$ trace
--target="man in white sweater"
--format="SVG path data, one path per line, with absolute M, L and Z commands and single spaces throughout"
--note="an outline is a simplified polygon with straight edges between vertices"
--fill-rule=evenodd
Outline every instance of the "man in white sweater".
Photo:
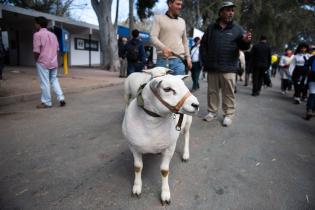
M 179 17 L 180 12 L 182 8 L 183 0 L 167 0 L 168 7 L 168 11 L 163 15 L 156 15 L 152 28 L 151 33 L 151 40 L 153 44 L 157 49 L 157 66 L 167 67 L 171 69 L 175 75 L 181 75 L 185 74 L 185 66 L 182 60 L 185 59 L 187 63 L 188 68 L 191 69 L 192 65 L 189 50 L 187 37 L 186 32 L 186 25 L 185 20 Z M 179 58 L 175 56 L 175 55 L 181 56 Z

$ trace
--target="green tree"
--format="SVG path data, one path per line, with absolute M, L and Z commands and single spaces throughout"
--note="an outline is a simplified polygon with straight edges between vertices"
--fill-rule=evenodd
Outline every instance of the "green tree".
M 0 3 L 6 4 L 9 3 L 19 7 L 25 8 L 32 9 L 43 12 L 48 13 L 59 16 L 69 16 L 69 11 L 74 0 L 0 0 Z

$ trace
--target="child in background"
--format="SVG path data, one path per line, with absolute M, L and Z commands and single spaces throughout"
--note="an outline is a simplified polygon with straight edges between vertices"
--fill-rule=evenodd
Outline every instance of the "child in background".
M 281 56 L 279 64 L 279 71 L 281 79 L 281 93 L 285 95 L 287 90 L 288 90 L 290 85 L 291 75 L 289 71 L 289 67 L 291 63 L 294 56 L 292 50 L 286 48 L 285 53 L 283 56 Z

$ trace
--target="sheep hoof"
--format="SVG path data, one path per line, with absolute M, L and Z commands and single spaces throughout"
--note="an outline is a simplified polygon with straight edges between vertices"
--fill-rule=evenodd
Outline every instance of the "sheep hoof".
M 141 194 L 141 185 L 134 185 L 133 188 L 132 193 L 133 195 L 138 197 L 139 198 Z
M 141 194 L 139 194 L 131 192 L 131 197 L 135 197 L 140 198 L 141 196 Z
M 165 201 L 161 200 L 161 204 L 162 206 L 169 205 L 171 204 L 171 200 L 167 200 Z
M 189 155 L 184 154 L 182 157 L 182 162 L 188 162 L 189 160 Z
M 161 194 L 161 203 L 164 207 L 164 205 L 169 205 L 171 203 L 171 199 L 170 192 L 168 191 L 163 191 Z

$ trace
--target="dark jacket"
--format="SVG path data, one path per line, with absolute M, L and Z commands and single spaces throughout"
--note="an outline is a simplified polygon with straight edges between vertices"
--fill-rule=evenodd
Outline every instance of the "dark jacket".
M 136 62 L 141 62 L 139 63 L 145 64 L 146 60 L 146 55 L 143 43 L 140 39 L 136 38 L 132 38 L 130 41 L 129 40 L 125 46 L 125 48 L 126 52 L 128 48 L 131 47 L 132 44 L 138 45 L 139 52 L 138 56 L 138 60 Z M 127 56 L 128 63 L 129 62 L 133 62 L 135 61 L 129 61 Z
M 252 53 L 252 64 L 254 69 L 252 70 L 255 70 L 255 68 L 264 68 L 267 70 L 271 64 L 271 49 L 269 45 L 267 43 L 263 42 L 259 42 L 259 43 L 253 46 Z
M 311 82 L 315 82 L 315 55 L 314 55 L 310 57 L 307 63 L 308 71 L 308 81 Z
M 202 39 L 200 48 L 201 58 L 205 71 L 210 72 L 233 73 L 237 72 L 239 67 L 238 63 L 239 55 L 239 50 L 246 50 L 250 48 L 250 43 L 245 43 L 242 39 L 244 32 L 243 28 L 236 23 L 232 22 L 223 30 L 218 22 L 210 24 Z

